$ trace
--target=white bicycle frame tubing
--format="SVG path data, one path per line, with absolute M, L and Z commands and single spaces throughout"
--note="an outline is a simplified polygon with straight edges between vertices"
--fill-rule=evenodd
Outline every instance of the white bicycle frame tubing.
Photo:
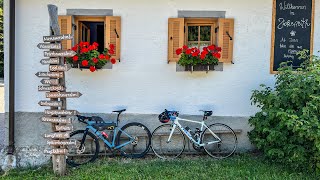
M 189 140 L 190 140 L 194 143 L 200 146 L 203 146 L 209 144 L 217 143 L 221 141 L 221 139 L 212 131 L 208 127 L 205 123 L 204 121 L 198 122 L 200 121 L 195 121 L 186 119 L 178 118 L 180 117 L 175 117 L 175 121 L 174 119 L 172 125 L 172 129 L 171 131 L 167 142 L 170 142 L 171 139 L 175 129 L 177 127 L 187 136 Z M 218 139 L 218 140 L 200 144 L 200 140 L 202 140 L 199 138 L 198 142 L 195 140 L 194 139 L 186 129 L 182 127 L 182 126 L 179 122 L 179 121 L 183 121 L 188 122 L 199 124 L 201 125 L 200 131 L 203 133 L 204 128 L 208 129 L 211 134 L 216 138 Z

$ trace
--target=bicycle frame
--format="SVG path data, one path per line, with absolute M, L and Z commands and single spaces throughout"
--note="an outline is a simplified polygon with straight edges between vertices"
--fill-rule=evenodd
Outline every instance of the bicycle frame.
M 115 127 L 112 139 L 112 142 L 110 142 L 96 129 L 91 125 L 95 123 L 93 122 L 88 122 L 88 124 L 84 133 L 84 135 L 81 144 L 80 149 L 81 149 L 86 137 L 88 131 L 90 131 L 97 135 L 109 148 L 114 149 L 119 149 L 133 142 L 134 140 L 134 138 L 130 135 L 123 131 L 117 126 Z M 119 131 L 120 131 L 126 135 L 126 136 L 130 138 L 130 140 L 129 141 L 124 143 L 117 146 L 116 145 L 115 143 L 116 137 Z
M 172 121 L 172 127 L 173 127 L 171 131 L 167 142 L 170 142 L 175 129 L 177 127 L 187 136 L 189 140 L 190 140 L 194 143 L 199 146 L 202 146 L 216 143 L 221 142 L 221 139 L 212 131 L 211 131 L 205 123 L 204 120 L 200 122 L 199 121 L 195 121 L 187 119 L 183 119 L 178 117 L 172 116 L 170 116 L 170 120 Z M 200 131 L 201 129 L 201 136 L 205 129 L 208 129 L 211 134 L 216 138 L 218 139 L 218 140 L 205 143 L 200 143 L 201 138 L 198 139 L 198 141 L 195 140 L 186 129 L 182 127 L 182 126 L 179 122 L 179 121 L 192 122 L 190 123 L 200 124 L 201 126 Z

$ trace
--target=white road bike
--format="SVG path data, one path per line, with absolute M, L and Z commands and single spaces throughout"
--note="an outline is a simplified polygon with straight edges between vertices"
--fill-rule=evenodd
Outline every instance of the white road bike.
M 209 125 L 206 124 L 205 121 L 207 117 L 212 115 L 212 111 L 200 111 L 204 112 L 203 121 L 198 121 L 183 119 L 178 117 L 179 113 L 176 111 L 170 111 L 166 110 L 158 116 L 161 123 L 166 123 L 170 122 L 170 124 L 165 124 L 158 127 L 153 131 L 151 141 L 151 146 L 153 151 L 159 158 L 166 159 L 173 159 L 179 157 L 183 152 L 185 148 L 186 142 L 186 137 L 190 140 L 195 150 L 200 151 L 205 151 L 209 155 L 214 158 L 221 159 L 226 158 L 232 155 L 235 151 L 237 147 L 237 137 L 233 129 L 226 125 L 221 123 L 216 123 Z M 199 124 L 200 126 L 193 131 L 188 127 L 183 127 L 179 121 L 184 121 L 190 123 Z

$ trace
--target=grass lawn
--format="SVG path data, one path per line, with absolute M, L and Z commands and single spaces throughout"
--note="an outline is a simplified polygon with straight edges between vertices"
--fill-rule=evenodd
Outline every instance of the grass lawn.
M 206 156 L 195 157 L 191 156 L 185 156 L 179 159 L 171 161 L 163 161 L 156 158 L 149 158 L 136 160 L 121 158 L 110 158 L 101 159 L 94 163 L 82 166 L 78 168 L 69 168 L 67 176 L 62 178 L 56 177 L 52 172 L 50 165 L 44 166 L 40 168 L 28 169 L 18 169 L 8 172 L 6 176 L 0 176 L 0 179 L 83 179 L 119 179 L 123 180 L 134 179 L 150 179 L 154 180 L 159 179 L 190 179 L 194 180 L 203 179 L 263 179 L 269 179 L 318 179 L 313 173 L 303 172 L 297 172 L 283 165 L 276 164 L 266 161 L 261 156 L 241 155 L 237 155 L 224 160 L 215 160 Z

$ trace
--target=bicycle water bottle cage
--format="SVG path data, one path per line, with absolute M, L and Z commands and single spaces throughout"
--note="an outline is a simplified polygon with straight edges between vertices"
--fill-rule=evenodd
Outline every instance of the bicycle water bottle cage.
M 105 123 L 105 122 L 103 123 L 98 123 L 92 124 L 92 128 L 93 127 L 98 130 L 100 131 L 107 130 L 114 130 L 116 126 L 116 123 L 112 122 Z

